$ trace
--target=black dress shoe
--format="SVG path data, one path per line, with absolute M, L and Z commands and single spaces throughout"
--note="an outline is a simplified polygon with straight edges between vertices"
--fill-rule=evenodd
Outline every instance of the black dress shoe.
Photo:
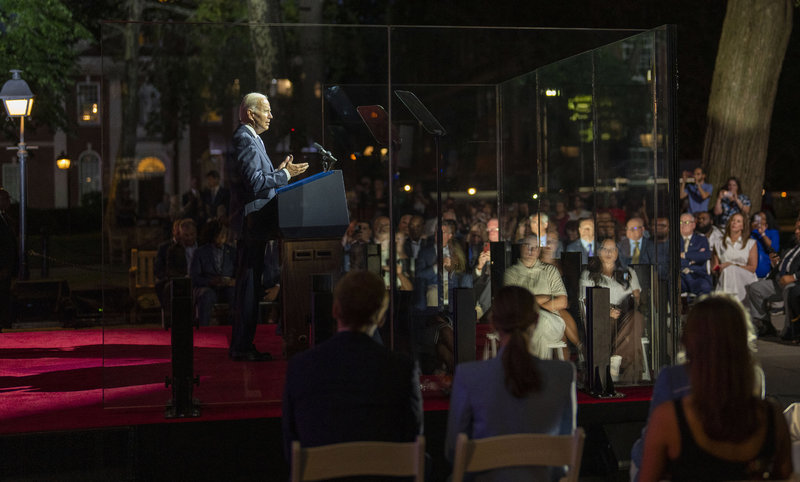
M 230 358 L 234 361 L 248 361 L 255 362 L 270 361 L 273 359 L 270 353 L 266 352 L 259 352 L 256 350 L 252 350 L 248 352 L 230 352 Z

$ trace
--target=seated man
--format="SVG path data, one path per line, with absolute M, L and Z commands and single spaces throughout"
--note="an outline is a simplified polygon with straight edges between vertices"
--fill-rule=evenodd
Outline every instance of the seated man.
M 785 252 L 780 257 L 776 252 L 770 255 L 773 268 L 767 277 L 754 282 L 746 286 L 747 295 L 744 302 L 745 306 L 749 311 L 753 322 L 760 335 L 770 334 L 775 330 L 769 319 L 769 314 L 766 305 L 767 301 L 783 298 L 786 316 L 786 320 L 781 335 L 787 338 L 796 338 L 798 334 L 792 333 L 793 319 L 800 314 L 792 310 L 794 299 L 800 295 L 800 286 L 796 282 L 800 273 L 800 219 L 795 223 L 795 246 Z
M 542 359 L 552 359 L 552 345 L 557 344 L 563 340 L 566 327 L 564 319 L 559 315 L 559 311 L 567 308 L 567 292 L 561 277 L 556 267 L 539 261 L 540 248 L 538 238 L 534 235 L 528 235 L 521 244 L 519 261 L 505 271 L 503 286 L 515 285 L 525 288 L 533 294 L 541 309 L 539 315 L 539 321 L 531 340 L 531 353 Z
M 705 237 L 694 232 L 695 226 L 695 217 L 690 213 L 685 213 L 680 216 L 681 251 L 680 255 L 681 261 L 681 292 L 698 295 L 711 293 L 712 287 L 712 280 L 708 270 L 707 264 L 711 256 L 711 250 Z
M 567 245 L 566 252 L 580 252 L 582 261 L 580 262 L 584 265 L 588 264 L 589 258 L 595 256 L 596 252 L 595 233 L 595 226 L 593 218 L 580 218 L 578 228 L 579 238 Z
M 391 352 L 370 337 L 383 322 L 389 299 L 383 281 L 374 273 L 363 271 L 351 271 L 340 280 L 334 289 L 333 316 L 337 320 L 338 332 L 334 337 L 310 350 L 297 354 L 289 361 L 283 398 L 282 421 L 285 452 L 287 459 L 291 459 L 291 442 L 297 439 L 304 448 L 351 441 L 380 441 L 411 442 L 422 432 L 423 416 L 418 371 L 414 363 L 403 354 Z
M 529 224 L 531 233 L 535 235 L 539 238 L 540 246 L 544 247 L 548 245 L 548 236 L 553 236 L 555 239 L 555 249 L 553 254 L 553 258 L 560 259 L 563 248 L 563 243 L 558 238 L 558 232 L 554 229 L 550 230 L 549 216 L 546 214 L 541 212 L 532 214 L 529 218 Z
M 191 262 L 190 273 L 192 284 L 196 320 L 199 326 L 208 326 L 210 321 L 212 306 L 220 301 L 233 302 L 235 283 L 234 275 L 235 271 L 235 248 L 225 242 L 227 235 L 227 231 L 216 219 L 208 222 L 204 228 L 204 242 L 195 252 Z
M 189 277 L 189 268 L 193 254 L 197 246 L 197 229 L 195 221 L 190 218 L 183 218 L 178 223 L 177 235 L 174 241 L 159 247 L 154 266 L 154 274 L 156 278 L 155 288 L 163 309 L 168 313 L 170 312 L 170 301 L 171 278 Z
M 626 235 L 621 239 L 617 245 L 619 256 L 619 260 L 623 268 L 627 268 L 629 264 L 653 264 L 655 260 L 655 249 L 652 240 L 644 237 L 644 224 L 642 219 L 638 217 L 631 217 L 626 224 Z

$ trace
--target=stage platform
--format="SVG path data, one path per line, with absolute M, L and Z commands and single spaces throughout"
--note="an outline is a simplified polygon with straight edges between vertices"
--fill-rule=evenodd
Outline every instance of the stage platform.
M 165 408 L 172 391 L 165 386 L 165 378 L 171 375 L 170 332 L 151 327 L 6 332 L 0 335 L 0 449 L 3 480 L 34 480 L 54 474 L 75 475 L 75 480 L 156 480 L 194 475 L 193 480 L 248 479 L 257 474 L 263 480 L 285 480 L 287 470 L 282 453 L 280 429 L 280 403 L 287 361 L 280 359 L 268 363 L 232 362 L 227 355 L 230 327 L 206 327 L 194 332 L 194 373 L 199 376 L 199 384 L 194 390 L 194 397 L 200 401 L 201 416 L 194 418 L 165 419 Z M 592 473 L 617 470 L 624 466 L 630 446 L 645 420 L 651 387 L 620 388 L 625 398 L 608 400 L 595 399 L 579 391 L 578 423 L 589 433 L 583 471 Z M 448 404 L 448 378 L 424 375 L 421 380 L 425 412 L 425 431 L 437 481 L 448 473 L 442 451 Z M 259 325 L 256 346 L 279 356 L 283 347 L 273 325 Z M 483 353 L 480 342 L 475 352 Z

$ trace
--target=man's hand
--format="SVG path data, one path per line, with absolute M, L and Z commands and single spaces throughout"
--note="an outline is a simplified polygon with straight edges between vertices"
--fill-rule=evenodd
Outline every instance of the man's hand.
M 264 301 L 268 302 L 272 302 L 276 300 L 280 290 L 280 285 L 276 285 L 272 287 L 265 290 L 265 294 L 263 298 Z
M 293 155 L 288 155 L 278 168 L 278 170 L 284 169 L 284 168 L 288 170 L 291 177 L 294 177 L 304 172 L 308 169 L 309 163 L 293 163 Z
M 784 287 L 796 281 L 793 274 L 788 274 L 780 277 L 778 281 L 779 281 L 780 286 Z
M 769 254 L 769 255 L 771 263 L 771 266 L 777 266 L 780 262 L 780 256 L 775 252 L 773 252 Z
M 491 256 L 489 251 L 483 251 L 479 256 L 477 267 L 478 271 L 482 271 L 483 268 L 486 263 L 490 261 Z

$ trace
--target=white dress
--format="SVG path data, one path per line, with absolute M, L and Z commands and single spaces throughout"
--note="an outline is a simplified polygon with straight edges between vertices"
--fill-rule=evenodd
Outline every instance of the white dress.
M 716 290 L 734 295 L 742 302 L 746 295 L 746 286 L 757 281 L 757 275 L 753 272 L 748 271 L 740 266 L 731 265 L 720 271 L 719 279 Z M 721 264 L 727 262 L 745 266 L 748 262 L 750 250 L 754 247 L 755 241 L 751 238 L 747 238 L 743 246 L 741 238 L 734 243 L 729 238 L 725 238 L 727 241 L 727 247 L 721 238 L 712 246 Z

